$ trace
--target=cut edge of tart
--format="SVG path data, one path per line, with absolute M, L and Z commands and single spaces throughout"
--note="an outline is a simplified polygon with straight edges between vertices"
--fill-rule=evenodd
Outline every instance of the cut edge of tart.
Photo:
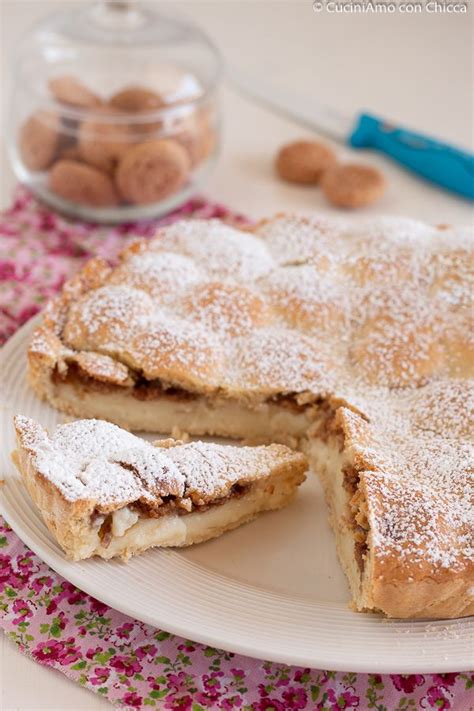
M 305 455 L 278 444 L 254 447 L 241 447 L 200 442 L 185 443 L 170 439 L 149 443 L 114 425 L 100 420 L 82 420 L 58 426 L 52 435 L 32 419 L 15 416 L 17 444 L 13 459 L 32 498 L 49 529 L 70 559 L 81 560 L 95 555 L 106 559 L 117 557 L 126 559 L 151 547 L 186 546 L 208 540 L 253 519 L 261 512 L 278 509 L 288 504 L 305 478 L 307 463 Z
M 391 456 L 391 447 L 403 448 L 403 441 L 384 442 L 379 439 L 381 431 L 385 434 L 383 425 L 372 425 L 359 415 L 344 407 L 338 407 L 328 418 L 323 432 L 309 432 L 304 448 L 312 468 L 322 483 L 329 511 L 329 520 L 335 536 L 337 552 L 352 594 L 352 606 L 354 610 L 382 612 L 389 617 L 414 619 L 463 617 L 474 614 L 472 539 L 472 513 L 461 517 L 452 514 L 456 508 L 470 507 L 469 498 L 462 502 L 462 497 L 472 495 L 472 449 L 467 445 L 451 473 L 452 488 L 450 497 L 436 491 L 427 491 L 422 477 L 414 478 L 413 471 L 430 463 L 425 453 L 434 442 L 442 470 L 447 463 L 435 433 L 422 432 L 417 445 L 406 454 L 414 460 L 413 470 L 406 467 L 406 476 L 399 470 L 407 466 L 405 456 Z

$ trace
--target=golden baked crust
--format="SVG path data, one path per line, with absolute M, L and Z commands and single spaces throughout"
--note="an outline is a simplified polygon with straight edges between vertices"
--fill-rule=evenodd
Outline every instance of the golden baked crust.
M 357 452 L 373 464 L 358 470 L 359 488 L 370 513 L 370 543 L 364 595 L 356 603 L 359 608 L 379 609 L 392 616 L 452 617 L 473 611 L 467 596 L 472 586 L 472 508 L 469 500 L 466 438 L 472 431 L 472 420 L 464 402 L 474 365 L 471 319 L 472 259 L 472 229 L 435 228 L 410 220 L 386 218 L 364 222 L 279 216 L 259 224 L 254 230 L 238 230 L 215 220 L 180 222 L 160 230 L 152 242 L 139 241 L 124 249 L 114 269 L 101 260 L 92 260 L 49 307 L 29 349 L 29 378 L 37 393 L 58 407 L 80 415 L 99 416 L 153 431 L 153 394 L 188 397 L 187 413 L 207 402 L 236 403 L 253 414 L 269 407 L 300 416 L 308 411 L 308 437 L 298 429 L 299 447 L 322 438 L 321 422 L 343 406 L 341 428 L 348 444 L 360 436 Z M 187 428 L 190 417 L 170 422 L 195 433 L 252 436 L 251 428 L 228 426 L 216 414 L 217 427 L 204 417 Z M 120 395 L 135 404 L 145 385 L 145 395 L 128 423 L 125 408 L 107 413 L 107 402 Z M 101 380 L 103 389 L 94 400 L 88 390 Z M 396 545 L 396 541 L 410 540 L 410 545 Z M 268 428 L 267 440 L 278 431 Z M 65 397 L 64 382 L 72 396 Z
M 306 457 L 281 445 L 242 447 L 199 442 L 185 443 L 174 440 L 158 441 L 152 444 L 112 424 L 99 420 L 82 420 L 59 426 L 51 436 L 36 421 L 16 415 L 17 448 L 13 458 L 32 497 L 49 528 L 69 557 L 77 561 L 97 554 L 104 558 L 119 556 L 127 558 L 152 546 L 183 546 L 207 540 L 250 520 L 263 511 L 280 508 L 290 502 L 304 478 L 307 467 Z
M 432 381 L 420 393 L 416 393 L 417 408 L 411 408 L 412 391 L 382 400 L 372 411 L 372 419 L 368 421 L 348 408 L 340 407 L 334 415 L 326 442 L 308 447 L 310 461 L 323 480 L 336 534 L 339 554 L 348 577 L 356 608 L 381 610 L 390 617 L 459 617 L 474 614 L 473 577 L 473 528 L 472 493 L 474 450 L 464 431 L 464 411 L 469 401 L 474 404 L 474 389 L 460 382 L 447 384 L 440 381 Z M 435 423 L 440 412 L 445 412 L 443 423 Z M 350 558 L 355 556 L 357 565 L 352 566 Z M 448 439 L 443 435 L 448 429 L 452 436 Z M 351 540 L 351 550 L 345 548 Z

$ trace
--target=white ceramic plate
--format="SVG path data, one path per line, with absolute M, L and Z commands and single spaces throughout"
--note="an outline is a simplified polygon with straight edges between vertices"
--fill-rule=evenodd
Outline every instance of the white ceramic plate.
M 19 413 L 33 417 L 49 428 L 64 420 L 63 416 L 39 401 L 25 382 L 26 347 L 35 321 L 24 326 L 0 352 L 0 366 L 2 407 L 0 412 L 1 450 L 1 473 L 6 483 L 0 490 L 0 510 L 21 539 L 56 571 L 83 590 L 128 615 L 182 636 L 220 648 L 270 660 L 311 667 L 343 671 L 409 673 L 460 671 L 472 668 L 474 624 L 472 619 L 432 622 L 388 621 L 374 615 L 356 614 L 348 609 L 349 592 L 337 559 L 320 487 L 314 475 L 302 486 L 295 502 L 283 511 L 265 514 L 256 521 L 213 541 L 183 550 L 151 550 L 127 564 L 97 560 L 73 563 L 67 561 L 40 518 L 10 460 L 10 453 L 14 445 L 12 414 Z

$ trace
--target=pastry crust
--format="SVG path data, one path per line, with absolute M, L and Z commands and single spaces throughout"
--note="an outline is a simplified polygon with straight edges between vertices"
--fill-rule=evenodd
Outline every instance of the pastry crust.
M 119 557 L 126 558 L 154 546 L 186 546 L 213 538 L 254 518 L 261 512 L 281 508 L 290 502 L 305 477 L 307 462 L 305 456 L 280 445 L 253 447 L 236 447 L 196 442 L 187 444 L 174 440 L 159 441 L 151 444 L 111 424 L 97 420 L 84 420 L 59 426 L 51 436 L 36 422 L 28 418 L 16 416 L 17 449 L 12 456 L 32 497 L 48 527 L 70 559 L 79 560 L 96 555 L 105 558 Z
M 472 435 L 472 410 L 468 406 L 474 359 L 470 330 L 472 281 L 472 229 L 435 228 L 410 220 L 382 218 L 355 224 L 342 220 L 276 217 L 248 230 L 237 229 L 215 220 L 180 222 L 160 230 L 152 241 L 138 241 L 125 248 L 113 268 L 100 259 L 92 260 L 47 309 L 29 349 L 29 379 L 36 392 L 58 408 L 80 416 L 98 416 L 149 432 L 175 425 L 192 433 L 286 441 L 306 450 L 324 482 L 331 508 L 333 495 L 325 479 L 340 481 L 336 462 L 326 475 L 313 445 L 326 443 L 332 423 L 338 422 L 344 450 L 356 452 L 364 466 L 356 468 L 360 503 L 370 512 L 367 536 L 356 528 L 340 533 L 346 508 L 331 516 L 346 574 L 364 579 L 352 585 L 355 606 L 401 617 L 449 617 L 472 613 L 473 550 L 468 437 Z M 361 574 L 357 561 L 365 555 L 367 561 Z

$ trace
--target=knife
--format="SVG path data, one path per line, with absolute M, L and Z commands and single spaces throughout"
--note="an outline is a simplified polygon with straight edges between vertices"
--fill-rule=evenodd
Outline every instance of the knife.
M 470 200 L 474 200 L 474 156 L 466 151 L 404 128 L 365 112 L 349 117 L 329 107 L 307 98 L 281 89 L 233 68 L 227 68 L 227 77 L 233 85 L 247 96 L 283 115 L 288 117 L 311 129 L 315 129 L 338 141 L 355 148 L 365 148 L 374 150 L 384 154 L 411 171 L 426 179 Z

